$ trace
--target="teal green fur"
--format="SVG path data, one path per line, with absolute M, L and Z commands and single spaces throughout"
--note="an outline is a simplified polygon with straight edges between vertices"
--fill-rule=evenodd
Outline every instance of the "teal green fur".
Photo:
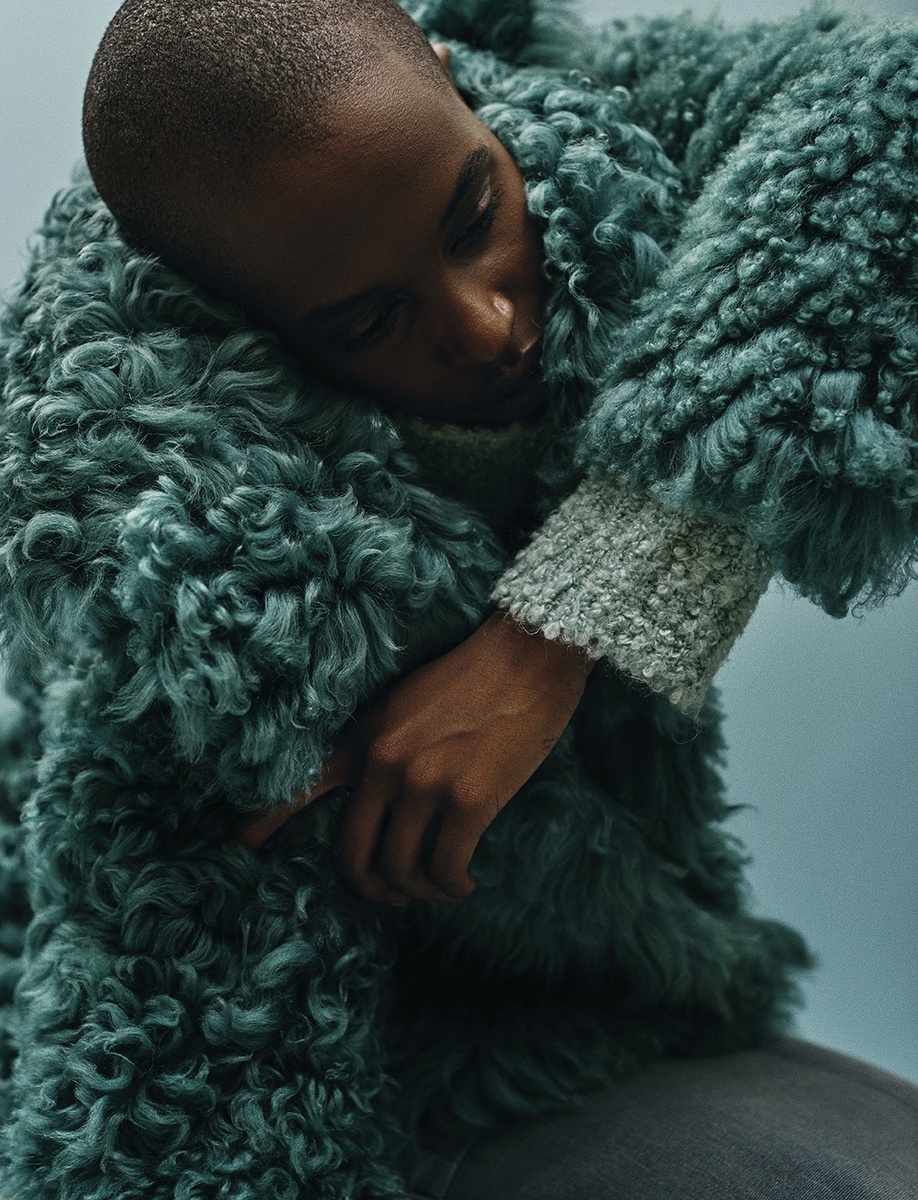
M 870 23 L 816 11 L 759 44 L 725 79 L 685 147 L 685 178 L 694 202 L 656 287 L 647 291 L 614 349 L 614 365 L 581 433 L 580 464 L 647 487 L 662 502 L 741 522 L 771 552 L 778 572 L 834 615 L 843 615 L 852 603 L 883 601 L 913 579 L 918 515 L 918 27 L 914 21 Z
M 25 799 L 34 786 L 33 764 L 37 748 L 29 733 L 34 733 L 34 722 L 29 722 L 24 711 L 8 717 L 0 739 L 0 1125 L 6 1122 L 10 1114 L 11 1092 L 8 1081 L 18 1050 L 18 1022 L 12 1002 L 15 987 L 21 973 L 25 930 L 31 915 L 27 895 L 27 874 L 24 859 L 24 839 L 20 836 L 19 812 Z
M 23 1200 L 369 1200 L 402 1198 L 399 1157 L 421 1124 L 477 1127 L 574 1106 L 585 1092 L 661 1053 L 699 1054 L 755 1044 L 788 1025 L 806 949 L 790 929 L 749 915 L 741 847 L 727 833 L 717 701 L 694 722 L 600 666 L 558 747 L 489 828 L 473 860 L 477 891 L 456 906 L 414 903 L 402 914 L 355 899 L 339 881 L 332 854 L 341 796 L 310 806 L 255 854 L 229 840 L 236 819 L 314 781 L 347 714 L 403 672 L 463 640 L 488 611 L 489 590 L 525 531 L 492 529 L 482 515 L 422 487 L 391 420 L 369 400 L 316 385 L 242 312 L 125 244 L 84 172 L 53 200 L 25 277 L 3 313 L 2 626 L 11 687 L 24 713 L 6 741 L 5 789 L 0 797 L 0 1188 Z M 587 471 L 623 474 L 672 501 L 746 523 L 765 539 L 786 574 L 830 607 L 898 585 L 914 546 L 914 260 L 914 159 L 891 149 L 914 132 L 914 108 L 901 110 L 915 26 L 890 29 L 826 13 L 735 32 L 684 17 L 587 32 L 560 8 L 456 0 L 417 8 L 427 30 L 451 40 L 458 83 L 523 167 L 551 278 L 544 357 L 557 436 L 538 483 L 543 514 Z M 842 56 L 856 80 L 823 128 L 813 124 Z M 849 289 L 852 315 L 839 327 L 812 301 L 827 288 Z M 792 211 L 814 242 L 779 254 Z M 854 132 L 857 94 L 872 116 Z M 856 165 L 859 139 L 880 165 Z

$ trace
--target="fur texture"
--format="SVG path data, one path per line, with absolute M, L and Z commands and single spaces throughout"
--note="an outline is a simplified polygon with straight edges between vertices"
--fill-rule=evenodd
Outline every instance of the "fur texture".
M 740 848 L 725 832 L 717 711 L 712 701 L 697 725 L 598 668 L 566 733 L 540 770 L 490 827 L 472 863 L 478 888 L 462 904 L 384 913 L 351 897 L 337 879 L 331 850 L 341 797 L 310 806 L 256 854 L 227 840 L 235 818 L 313 781 L 346 714 L 406 669 L 456 643 L 479 622 L 508 552 L 481 514 L 420 486 L 392 422 L 366 400 L 317 387 L 280 354 L 275 338 L 178 275 L 127 247 L 85 175 L 54 199 L 28 272 L 4 315 L 2 618 L 11 685 L 24 707 L 2 809 L 4 893 L 17 920 L 3 929 L 0 1004 L 0 1065 L 3 1188 L 22 1200 L 401 1198 L 398 1156 L 422 1125 L 486 1127 L 511 1114 L 552 1112 L 648 1057 L 750 1046 L 785 1026 L 805 948 L 792 931 L 748 914 Z M 552 280 L 544 356 L 558 434 L 539 483 L 543 513 L 601 456 L 668 497 L 735 515 L 741 493 L 753 515 L 781 496 L 791 575 L 800 515 L 820 508 L 780 465 L 814 455 L 806 423 L 787 416 L 785 450 L 754 440 L 731 491 L 682 487 L 694 447 L 725 445 L 723 475 L 736 460 L 724 427 L 750 414 L 750 401 L 722 399 L 742 374 L 749 339 L 735 300 L 704 312 L 721 238 L 744 237 L 734 208 L 713 202 L 765 171 L 768 122 L 811 85 L 777 81 L 774 97 L 728 138 L 718 102 L 734 71 L 768 60 L 767 37 L 705 34 L 711 94 L 694 98 L 722 132 L 693 144 L 706 180 L 680 234 L 692 182 L 628 113 L 626 94 L 584 81 L 581 66 L 638 63 L 642 32 L 589 36 L 567 20 L 553 43 L 529 4 L 458 1 L 419 12 L 429 30 L 476 44 L 453 43 L 459 84 L 526 173 Z M 862 561 L 887 563 L 906 516 L 897 471 L 862 476 L 880 509 L 845 534 Z M 652 314 L 676 311 L 698 346 L 724 320 L 709 361 L 680 355 Z M 667 354 L 692 376 L 662 438 Z M 901 409 L 858 392 L 860 421 L 898 431 Z M 906 269 L 896 251 L 865 249 L 888 265 L 879 291 L 887 306 Z M 840 473 L 853 473 L 859 442 L 828 420 Z M 839 594 L 815 544 L 807 568 L 826 596 Z M 828 220 L 836 193 L 829 179 L 807 195 Z M 794 26 L 797 41 L 830 37 L 832 20 Z M 791 145 L 818 175 L 816 144 L 804 135 Z M 761 278 L 726 262 L 713 281 Z M 643 408 L 633 372 L 639 362 L 649 398 Z M 640 107 L 641 69 L 628 82 Z M 784 358 L 792 385 L 801 364 Z
M 883 601 L 914 577 L 918 507 L 918 22 L 841 20 L 816 10 L 767 39 L 727 76 L 686 148 L 686 183 L 698 194 L 663 273 L 615 344 L 612 369 L 583 428 L 579 460 L 591 470 L 644 486 L 666 504 L 737 520 L 761 542 L 784 577 L 834 615 L 842 616 L 855 601 Z

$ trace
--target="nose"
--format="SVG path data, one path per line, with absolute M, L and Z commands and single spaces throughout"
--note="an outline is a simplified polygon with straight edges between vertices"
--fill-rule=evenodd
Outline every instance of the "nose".
M 450 368 L 461 368 L 487 366 L 502 369 L 513 368 L 522 357 L 522 350 L 514 344 L 515 305 L 500 287 L 489 282 L 464 275 L 453 282 L 446 292 L 439 321 L 438 342 L 441 359 Z

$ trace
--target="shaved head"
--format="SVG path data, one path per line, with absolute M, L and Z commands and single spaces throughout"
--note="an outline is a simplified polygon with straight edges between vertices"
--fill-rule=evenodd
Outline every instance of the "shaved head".
M 399 66 L 445 85 L 447 80 L 421 30 L 393 0 L 129 0 L 116 12 L 95 55 L 84 97 L 83 135 L 86 158 L 95 184 L 128 239 L 221 290 L 233 290 L 232 265 L 213 213 L 238 189 L 243 189 L 272 161 L 321 146 L 333 121 L 335 96 L 367 85 L 392 66 L 393 52 L 403 61 Z

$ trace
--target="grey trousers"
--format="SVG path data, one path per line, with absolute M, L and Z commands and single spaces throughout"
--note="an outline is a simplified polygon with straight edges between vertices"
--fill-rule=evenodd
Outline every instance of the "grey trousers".
M 918 1086 L 862 1061 L 789 1037 L 759 1050 L 697 1060 L 665 1060 L 588 1098 L 581 1111 L 536 1121 L 516 1121 L 446 1152 L 419 1151 L 407 1182 L 413 1196 L 427 1200 L 878 1200 L 918 1200 Z

